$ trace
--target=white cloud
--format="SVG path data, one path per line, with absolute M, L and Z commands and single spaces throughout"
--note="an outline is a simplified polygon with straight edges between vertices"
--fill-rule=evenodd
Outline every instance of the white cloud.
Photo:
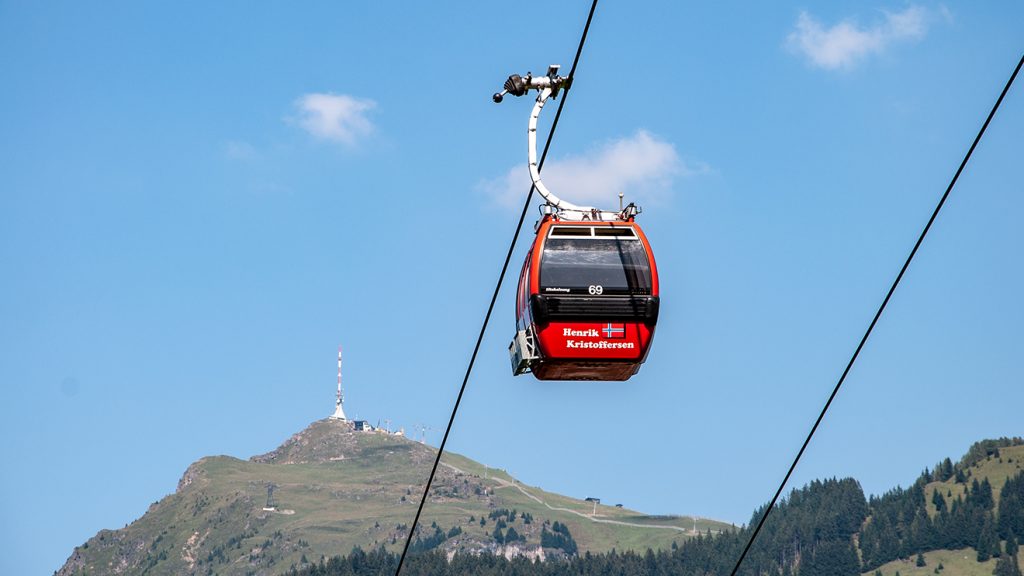
M 862 27 L 852 20 L 845 20 L 826 29 L 822 23 L 806 12 L 800 13 L 794 30 L 787 36 L 787 44 L 790 49 L 808 58 L 812 65 L 829 70 L 851 67 L 867 56 L 880 53 L 897 41 L 921 39 L 927 32 L 929 15 L 927 9 L 917 6 L 910 6 L 901 12 L 882 12 L 883 20 L 870 27 Z
M 365 114 L 376 107 L 375 101 L 342 94 L 313 93 L 304 95 L 295 101 L 295 105 L 301 114 L 297 121 L 300 126 L 315 137 L 344 144 L 353 147 L 359 139 L 373 133 L 374 127 Z
M 639 130 L 633 136 L 610 141 L 584 155 L 574 156 L 559 160 L 548 159 L 542 172 L 543 183 L 557 196 L 575 204 L 590 205 L 604 209 L 615 209 L 618 205 L 618 192 L 624 193 L 626 202 L 658 202 L 669 193 L 674 178 L 710 171 L 706 165 L 688 166 L 679 157 L 673 145 L 643 130 Z M 531 185 L 528 167 L 524 163 L 511 169 L 504 175 L 481 183 L 478 187 L 504 206 L 521 205 Z

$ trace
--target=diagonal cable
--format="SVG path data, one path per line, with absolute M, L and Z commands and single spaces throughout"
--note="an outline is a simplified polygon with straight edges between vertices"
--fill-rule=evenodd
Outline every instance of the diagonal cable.
M 525 219 L 535 188 L 532 184 L 530 189 L 497 281 L 470 360 L 443 437 L 441 442 L 413 522 L 409 530 L 395 574 L 399 576 L 433 481 L 458 410 L 470 377 L 496 301 Z M 564 90 L 538 165 L 538 170 L 542 169 L 561 114 L 571 88 L 572 82 L 589 30 L 598 0 L 593 0 L 579 44 L 567 80 L 568 89 Z
M 803 454 L 837 394 L 896 289 L 965 167 L 1024 63 L 1023 54 L 1011 75 L 950 182 L 897 276 L 877 311 L 814 424 L 767 508 L 756 526 L 731 572 L 731 576 L 735 576 L 766 520 L 776 504 Z

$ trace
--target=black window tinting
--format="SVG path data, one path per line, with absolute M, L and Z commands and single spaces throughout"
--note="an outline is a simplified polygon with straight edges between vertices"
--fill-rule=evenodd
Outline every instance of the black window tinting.
M 651 274 L 649 262 L 641 242 L 635 239 L 619 239 L 612 237 L 597 239 L 567 238 L 548 238 L 545 243 L 541 265 L 540 280 L 541 293 L 552 292 L 545 289 L 569 289 L 569 293 L 587 294 L 590 286 L 601 286 L 604 294 L 629 294 L 638 295 L 651 294 Z

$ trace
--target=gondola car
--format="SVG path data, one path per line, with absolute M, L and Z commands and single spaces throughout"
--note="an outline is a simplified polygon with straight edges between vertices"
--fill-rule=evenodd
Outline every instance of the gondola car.
M 609 221 L 568 221 L 559 219 L 556 214 L 547 214 L 538 224 L 536 237 L 525 261 L 519 280 L 516 304 L 517 333 L 509 348 L 515 375 L 531 372 L 539 380 L 626 380 L 636 373 L 645 360 L 652 340 L 659 313 L 659 289 L 656 263 L 646 236 L 630 215 L 626 219 Z
M 530 372 L 539 380 L 626 380 L 636 373 L 647 357 L 659 313 L 659 291 L 656 264 L 648 240 L 634 219 L 640 211 L 633 203 L 622 207 L 623 194 L 619 193 L 619 212 L 572 204 L 554 195 L 541 181 L 536 144 L 537 121 L 547 99 L 555 97 L 560 89 L 567 88 L 571 81 L 558 75 L 559 66 L 551 65 L 546 76 L 512 75 L 506 80 L 503 91 L 493 95 L 494 102 L 501 102 L 505 94 L 521 96 L 532 90 L 539 91 L 528 125 L 528 166 L 534 187 L 546 202 L 542 207 L 543 218 L 537 225 L 537 235 L 526 258 L 519 280 L 516 305 L 516 334 L 509 348 L 514 375 Z

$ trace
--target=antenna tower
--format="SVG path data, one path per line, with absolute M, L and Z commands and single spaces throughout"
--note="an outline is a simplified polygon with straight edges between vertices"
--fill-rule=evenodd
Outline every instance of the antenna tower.
M 343 404 L 344 400 L 342 384 L 342 349 L 339 344 L 338 351 L 337 366 L 338 370 L 337 375 L 337 388 L 336 405 L 335 410 L 330 419 L 343 421 L 344 422 L 348 420 L 343 409 Z

